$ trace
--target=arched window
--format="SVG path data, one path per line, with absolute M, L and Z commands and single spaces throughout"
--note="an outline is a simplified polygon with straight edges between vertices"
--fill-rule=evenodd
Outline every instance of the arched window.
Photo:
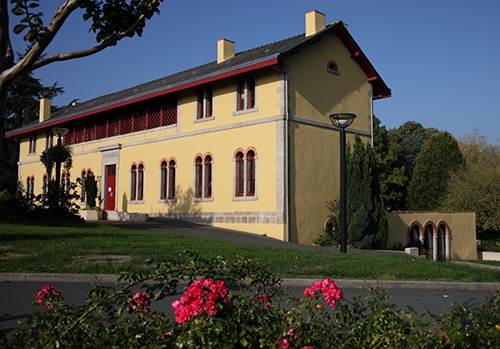
M 249 150 L 247 154 L 247 195 L 249 196 L 253 196 L 255 195 L 256 173 L 255 154 L 253 150 Z
M 34 184 L 35 180 L 34 176 L 29 176 L 27 177 L 26 186 L 26 196 L 31 199 L 34 198 Z
M 245 184 L 244 173 L 245 175 L 244 166 L 244 159 L 243 154 L 242 152 L 238 152 L 235 157 L 236 177 L 236 196 L 240 197 L 245 195 L 244 194 L 245 190 L 244 189 Z
M 194 169 L 195 167 L 195 199 L 208 199 L 212 198 L 213 165 L 213 158 L 209 155 L 205 155 L 204 159 L 201 155 L 200 155 L 195 158 Z
M 160 168 L 160 200 L 165 200 L 167 199 L 168 187 L 168 170 L 167 163 L 166 161 L 162 161 Z
M 144 165 L 142 164 L 140 164 L 138 168 L 138 182 L 137 195 L 137 199 L 140 201 L 144 200 Z
M 168 162 L 165 160 L 161 162 L 160 171 L 160 200 L 175 200 L 175 196 L 176 194 L 175 190 L 176 172 L 176 163 L 173 159 Z
M 212 196 L 212 159 L 209 155 L 205 157 L 204 169 L 205 171 L 205 198 L 211 198 Z
M 85 170 L 83 170 L 81 174 L 81 193 L 80 200 L 82 203 L 86 202 L 86 196 L 85 183 L 87 174 Z
M 256 197 L 257 169 L 257 157 L 254 149 L 248 149 L 245 154 L 243 151 L 236 151 L 234 158 L 234 181 L 235 185 L 234 196 L 236 198 L 245 198 Z
M 42 195 L 45 200 L 47 199 L 48 189 L 49 182 L 48 181 L 48 175 L 46 174 L 44 174 L 43 178 Z
M 65 194 L 68 194 L 70 189 L 71 183 L 71 177 L 70 172 L 63 172 L 61 178 L 61 185 Z
M 176 164 L 174 160 L 170 160 L 168 169 L 169 173 L 169 184 L 168 199 L 173 201 L 176 197 Z
M 202 198 L 203 196 L 203 162 L 201 156 L 198 156 L 195 161 L 195 197 L 198 198 Z
M 131 189 L 130 200 L 132 201 L 136 201 L 137 199 L 137 167 L 134 163 L 131 168 Z

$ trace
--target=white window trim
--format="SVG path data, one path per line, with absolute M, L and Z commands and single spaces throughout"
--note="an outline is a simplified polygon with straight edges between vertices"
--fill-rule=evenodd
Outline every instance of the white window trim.
M 171 192 L 171 187 L 172 187 L 170 182 L 171 176 L 171 171 L 169 164 L 171 160 L 167 161 L 165 160 L 167 168 L 166 175 L 167 179 L 166 180 L 166 199 L 162 199 L 161 197 L 162 193 L 163 173 L 162 167 L 160 163 L 159 172 L 159 196 L 158 203 L 176 203 L 177 201 L 177 195 L 174 196 L 174 199 L 169 199 Z M 177 162 L 175 162 L 174 170 L 173 170 L 176 175 L 177 173 Z
M 206 182 L 207 178 L 207 174 L 206 169 L 207 171 L 206 157 L 209 155 L 205 155 L 202 159 L 202 197 L 197 199 L 196 195 L 193 195 L 193 202 L 210 202 L 214 201 L 214 167 L 215 161 L 211 155 L 211 173 L 212 177 L 211 186 L 211 197 L 206 197 L 206 192 L 207 184 Z M 197 177 L 196 160 L 193 165 L 193 169 L 194 169 L 193 173 L 194 177 L 193 180 L 195 191 L 197 187 Z
M 236 81 L 235 89 L 234 108 L 233 116 L 238 116 L 251 113 L 257 112 L 259 111 L 258 104 L 258 97 L 257 78 L 254 76 L 250 77 L 254 79 L 254 94 L 255 104 L 253 108 L 247 108 L 248 92 L 249 76 L 243 78 L 245 86 L 244 93 L 245 105 L 243 109 L 238 110 L 239 98 L 239 94 L 238 89 L 240 80 Z

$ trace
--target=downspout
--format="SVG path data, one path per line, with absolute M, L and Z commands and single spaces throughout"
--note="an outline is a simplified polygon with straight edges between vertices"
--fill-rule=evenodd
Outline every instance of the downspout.
M 289 121 L 289 115 L 288 92 L 288 75 L 285 70 L 283 71 L 284 77 L 284 105 L 285 111 L 284 118 L 285 116 L 284 144 L 285 148 L 284 152 L 285 156 L 284 155 L 285 179 L 285 206 L 286 218 L 285 222 L 286 228 L 286 242 L 290 242 L 290 224 L 289 193 L 290 190 L 289 185 Z

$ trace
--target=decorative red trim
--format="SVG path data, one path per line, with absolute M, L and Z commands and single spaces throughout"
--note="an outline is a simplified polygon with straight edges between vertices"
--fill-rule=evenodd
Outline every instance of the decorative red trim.
M 177 92 L 201 85 L 224 79 L 230 77 L 249 72 L 250 71 L 274 65 L 278 63 L 278 58 L 274 58 L 259 63 L 213 76 L 188 83 L 179 85 L 175 87 L 128 100 L 120 103 L 97 109 L 70 117 L 56 120 L 39 125 L 35 125 L 27 129 L 12 132 L 5 136 L 7 138 L 43 129 L 67 122 L 103 112 L 139 102 L 156 97 Z

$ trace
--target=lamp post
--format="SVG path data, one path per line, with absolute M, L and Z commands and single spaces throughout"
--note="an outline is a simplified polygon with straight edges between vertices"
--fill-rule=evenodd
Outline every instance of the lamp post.
M 347 253 L 347 228 L 346 209 L 347 211 L 346 198 L 346 148 L 345 129 L 350 126 L 356 117 L 356 115 L 351 113 L 337 113 L 335 114 L 331 114 L 329 117 L 334 126 L 340 129 L 340 219 L 341 241 L 341 253 Z
M 59 200 L 60 180 L 61 162 L 59 158 L 57 158 L 56 161 L 56 177 L 55 181 L 56 185 L 55 197 L 57 205 L 59 206 Z M 69 130 L 67 128 L 53 127 L 55 128 L 51 128 L 52 133 L 56 136 L 58 137 L 57 142 L 57 146 L 58 148 L 62 146 L 62 137 L 67 134 Z

